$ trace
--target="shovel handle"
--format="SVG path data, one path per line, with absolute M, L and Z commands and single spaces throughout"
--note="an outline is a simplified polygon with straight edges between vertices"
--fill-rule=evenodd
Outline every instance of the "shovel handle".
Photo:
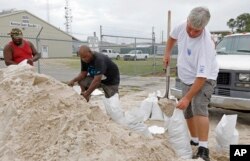
M 166 72 L 166 92 L 164 98 L 169 98 L 169 92 L 170 78 L 170 67 L 169 64 L 165 70 Z

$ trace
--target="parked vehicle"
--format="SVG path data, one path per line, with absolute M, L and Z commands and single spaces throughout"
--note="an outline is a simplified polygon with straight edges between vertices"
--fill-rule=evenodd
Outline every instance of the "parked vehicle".
M 125 61 L 128 60 L 136 60 L 134 61 L 139 60 L 148 60 L 146 59 L 150 56 L 149 55 L 148 53 L 144 53 L 140 50 L 131 50 L 131 51 L 123 56 L 123 58 Z
M 113 49 L 103 49 L 101 52 L 105 55 L 112 59 L 113 58 L 117 60 L 120 59 L 120 55 L 117 51 L 116 53 Z
M 211 99 L 211 105 L 217 107 L 228 109 L 241 110 L 250 110 L 250 50 L 250 33 L 246 33 L 244 34 L 235 34 L 226 36 L 218 43 L 216 47 L 217 55 L 217 60 L 219 64 L 219 72 L 217 80 L 217 85 Z M 171 88 L 171 94 L 178 98 L 181 98 L 181 85 L 180 81 L 177 77 L 175 87 Z
M 0 59 L 3 60 L 4 60 L 3 52 L 3 48 L 0 47 Z

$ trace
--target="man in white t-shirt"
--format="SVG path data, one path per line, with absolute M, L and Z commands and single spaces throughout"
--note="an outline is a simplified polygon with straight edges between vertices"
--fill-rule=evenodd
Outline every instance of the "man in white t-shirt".
M 178 76 L 183 83 L 182 92 L 183 96 L 177 104 L 177 108 L 184 110 L 184 115 L 186 119 L 191 137 L 190 145 L 198 146 L 198 152 L 194 156 L 194 158 L 202 158 L 206 161 L 209 161 L 208 138 L 209 129 L 208 106 L 212 94 L 216 85 L 216 81 L 219 69 L 216 59 L 216 52 L 214 48 L 214 44 L 211 38 L 211 33 L 204 27 L 208 24 L 210 17 L 210 13 L 208 9 L 204 7 L 195 7 L 190 13 L 186 21 L 176 26 L 170 34 L 170 36 L 166 44 L 166 52 L 163 61 L 166 68 L 169 64 L 171 51 L 177 41 L 178 49 L 178 60 L 177 58 Z

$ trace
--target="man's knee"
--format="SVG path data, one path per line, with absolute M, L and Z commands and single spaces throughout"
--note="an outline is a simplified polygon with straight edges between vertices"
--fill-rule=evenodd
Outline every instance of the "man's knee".
M 105 85 L 102 85 L 103 91 L 104 89 L 105 96 L 106 98 L 110 98 L 111 97 L 117 93 L 118 93 L 118 91 L 119 85 L 113 85 L 109 86 Z

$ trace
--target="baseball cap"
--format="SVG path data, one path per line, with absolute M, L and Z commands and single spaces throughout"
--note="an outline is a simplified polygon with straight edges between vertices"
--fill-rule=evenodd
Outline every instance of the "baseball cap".
M 23 36 L 22 31 L 18 28 L 13 28 L 10 33 L 7 34 L 10 35 L 14 37 L 15 38 L 22 38 Z

